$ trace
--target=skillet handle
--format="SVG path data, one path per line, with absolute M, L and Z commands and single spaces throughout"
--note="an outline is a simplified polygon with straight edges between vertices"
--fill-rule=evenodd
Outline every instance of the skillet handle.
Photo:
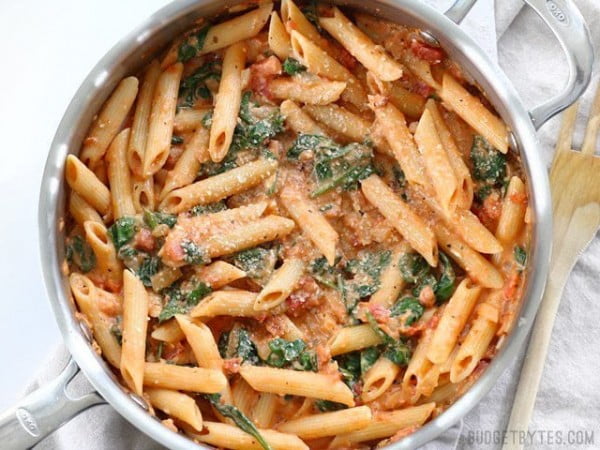
M 558 40 L 566 56 L 569 69 L 569 74 L 566 86 L 561 93 L 531 110 L 530 114 L 534 127 L 538 129 L 553 116 L 565 109 L 576 101 L 587 87 L 590 81 L 594 59 L 594 52 L 588 28 L 580 12 L 573 2 L 569 0 L 523 0 L 526 4 L 534 10 L 544 21 Z
M 587 26 L 580 12 L 571 0 L 522 0 L 540 16 L 556 37 L 566 55 L 569 71 L 567 83 L 560 94 L 530 110 L 530 115 L 534 126 L 537 130 L 552 117 L 574 103 L 588 86 L 591 77 L 594 54 L 589 31 Z M 474 4 L 476 0 L 458 0 L 445 12 L 446 16 L 459 25 Z
M 71 398 L 67 392 L 67 387 L 69 383 L 80 370 L 72 358 L 67 365 L 58 377 L 46 385 L 31 393 L 7 411 L 0 415 L 0 447 L 15 450 L 19 450 L 31 448 L 66 422 L 88 408 L 106 402 L 96 391 L 77 398 Z

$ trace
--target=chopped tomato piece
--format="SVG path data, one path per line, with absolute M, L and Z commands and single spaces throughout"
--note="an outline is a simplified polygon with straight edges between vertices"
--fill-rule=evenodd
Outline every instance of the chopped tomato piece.
M 444 51 L 440 48 L 433 47 L 423 42 L 416 39 L 412 39 L 410 47 L 414 55 L 423 60 L 428 62 L 432 64 L 438 64 L 443 60 L 445 55 Z

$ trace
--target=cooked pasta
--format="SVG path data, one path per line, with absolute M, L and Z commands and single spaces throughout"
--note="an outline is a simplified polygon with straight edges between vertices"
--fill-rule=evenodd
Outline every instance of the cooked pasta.
M 119 83 L 92 124 L 79 152 L 68 156 L 64 173 L 68 184 L 65 254 L 71 290 L 81 318 L 91 326 L 96 346 L 124 387 L 148 400 L 152 415 L 198 442 L 229 449 L 379 448 L 402 438 L 444 412 L 486 368 L 509 328 L 524 289 L 530 233 L 527 219 L 528 187 L 518 152 L 507 145 L 507 128 L 477 85 L 470 85 L 441 48 L 429 47 L 414 29 L 336 7 L 307 1 L 282 0 L 280 4 L 250 2 L 238 12 L 198 21 L 161 54 L 149 55 L 147 66 Z

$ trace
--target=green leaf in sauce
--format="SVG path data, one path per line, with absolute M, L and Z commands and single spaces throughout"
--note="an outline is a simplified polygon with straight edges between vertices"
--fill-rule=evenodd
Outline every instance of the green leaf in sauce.
M 133 217 L 125 216 L 116 220 L 113 225 L 109 226 L 108 233 L 117 251 L 124 245 L 130 242 L 134 236 L 136 232 L 136 219 Z
M 501 185 L 506 175 L 506 157 L 500 152 L 490 145 L 486 139 L 478 135 L 474 137 L 470 155 L 473 166 L 473 175 L 475 179 L 491 185 Z
M 66 245 L 65 254 L 68 263 L 74 264 L 80 269 L 82 273 L 86 273 L 92 270 L 96 264 L 96 257 L 91 247 L 83 237 L 79 235 L 74 235 Z
M 400 316 L 404 316 L 404 325 L 409 326 L 421 318 L 424 312 L 424 308 L 422 304 L 414 297 L 406 296 L 395 303 L 392 307 L 390 311 L 392 317 Z
M 289 57 L 284 60 L 282 66 L 283 70 L 286 74 L 290 75 L 294 75 L 301 72 L 306 71 L 306 67 L 297 60 L 293 58 Z
M 212 61 L 205 64 L 200 67 L 190 75 L 181 81 L 179 91 L 179 95 L 182 100 L 178 106 L 188 108 L 193 106 L 198 98 L 208 99 L 211 98 L 211 93 L 206 84 L 206 80 L 211 80 L 219 81 L 221 74 L 221 63 L 218 61 Z
M 180 46 L 178 50 L 178 61 L 184 63 L 188 61 L 194 57 L 203 49 L 206 39 L 207 34 L 211 27 L 211 25 L 207 24 L 196 32 L 190 35 Z
M 311 371 L 317 371 L 316 357 L 313 353 L 306 350 L 306 345 L 304 341 L 300 339 L 289 341 L 282 338 L 277 338 L 270 341 L 268 345 L 270 350 L 270 353 L 265 362 L 267 365 L 280 368 L 292 366 L 290 367 L 296 370 Z
M 514 249 L 514 258 L 520 270 L 524 270 L 526 266 L 527 260 L 527 253 L 525 249 L 523 247 L 519 246 L 515 246 Z
M 182 241 L 180 245 L 184 253 L 184 261 L 188 264 L 195 265 L 199 265 L 206 264 L 211 261 L 207 254 L 205 249 L 199 246 L 191 240 L 186 239 Z
M 272 448 L 260 433 L 252 421 L 245 416 L 240 410 L 233 406 L 221 403 L 221 394 L 205 394 L 205 396 L 220 414 L 233 420 L 234 423 L 243 431 L 253 436 L 263 448 L 265 450 L 272 450 Z
M 162 224 L 166 225 L 170 228 L 173 228 L 177 221 L 177 216 L 173 214 L 170 214 L 156 211 L 144 210 L 143 219 L 145 224 L 152 230 L 157 226 Z

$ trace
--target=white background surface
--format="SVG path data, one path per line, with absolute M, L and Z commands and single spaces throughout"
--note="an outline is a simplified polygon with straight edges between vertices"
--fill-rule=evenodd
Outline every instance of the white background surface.
M 61 117 L 79 85 L 97 61 L 124 35 L 168 1 L 164 0 L 125 1 L 111 0 L 96 1 L 66 0 L 20 0 L 16 1 L 0 1 L 0 101 L 0 134 L 2 138 L 0 170 L 0 257 L 0 362 L 0 412 L 19 398 L 23 386 L 40 368 L 50 351 L 61 339 L 47 299 L 42 279 L 38 247 L 37 206 L 40 182 L 48 149 Z

